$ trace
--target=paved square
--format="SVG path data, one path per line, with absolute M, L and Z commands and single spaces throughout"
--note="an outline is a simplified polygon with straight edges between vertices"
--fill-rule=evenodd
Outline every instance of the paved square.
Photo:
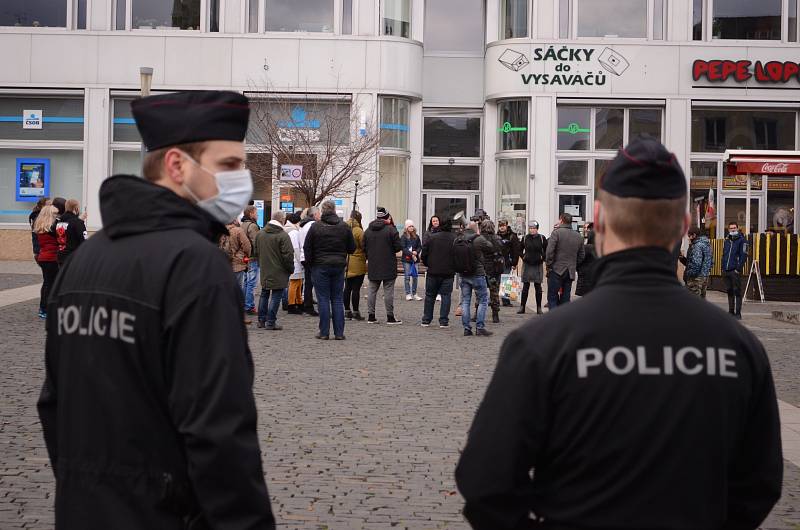
M 455 318 L 450 329 L 418 327 L 423 302 L 408 302 L 397 296 L 398 316 L 406 322 L 401 326 L 369 325 L 364 322 L 347 322 L 345 342 L 315 340 L 316 318 L 279 314 L 284 331 L 268 332 L 251 327 L 250 334 L 256 369 L 255 391 L 259 410 L 259 432 L 270 494 L 281 528 L 325 529 L 356 528 L 468 529 L 460 513 L 462 501 L 455 488 L 453 473 L 470 421 L 491 375 L 502 338 L 526 317 L 515 315 L 516 308 L 501 311 L 502 324 L 488 326 L 499 333 L 490 338 L 464 337 Z M 52 528 L 53 482 L 35 407 L 43 375 L 43 324 L 36 316 L 36 299 L 0 307 L 0 357 L 3 366 L 0 394 L 0 529 Z M 793 346 L 800 338 L 800 327 L 771 321 L 764 306 L 745 305 L 745 322 L 764 340 L 772 361 L 780 399 L 795 407 L 800 406 L 800 357 Z M 786 461 L 784 497 L 763 526 L 771 529 L 797 529 L 800 521 L 800 469 Z M 27 282 L 16 279 L 0 286 L 5 290 Z

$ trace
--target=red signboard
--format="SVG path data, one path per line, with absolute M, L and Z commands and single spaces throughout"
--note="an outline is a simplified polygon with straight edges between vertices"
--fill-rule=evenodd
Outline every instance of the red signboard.
M 759 161 L 738 161 L 727 164 L 727 174 L 740 174 L 776 175 L 791 176 L 800 175 L 800 160 L 796 161 L 767 161 L 761 160 Z
M 786 83 L 792 80 L 800 82 L 800 63 L 789 61 L 772 61 L 766 62 L 758 61 L 754 62 L 747 60 L 705 60 L 699 59 L 694 61 L 692 71 L 694 81 L 705 79 L 712 82 L 724 82 L 730 80 L 742 83 L 752 79 L 757 82 L 767 84 Z

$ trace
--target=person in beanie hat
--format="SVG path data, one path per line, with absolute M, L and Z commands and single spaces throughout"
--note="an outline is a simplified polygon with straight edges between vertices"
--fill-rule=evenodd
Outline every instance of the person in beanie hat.
M 367 259 L 367 276 L 369 281 L 368 300 L 368 323 L 377 323 L 376 312 L 376 302 L 378 289 L 383 286 L 384 301 L 387 317 L 387 324 L 393 325 L 403 323 L 394 315 L 394 287 L 397 275 L 397 255 L 402 249 L 398 232 L 388 211 L 382 207 L 377 207 L 376 219 L 371 222 L 364 233 L 363 242 L 364 249 Z
M 254 373 L 243 314 L 244 296 L 217 241 L 227 230 L 225 226 L 243 211 L 252 195 L 252 180 L 245 164 L 244 140 L 251 111 L 246 97 L 236 92 L 197 91 L 172 93 L 133 100 L 132 112 L 146 151 L 142 176 L 117 175 L 103 181 L 98 196 L 104 226 L 65 261 L 49 297 L 45 354 L 46 376 L 37 406 L 55 479 L 55 527 L 59 529 L 112 528 L 270 530 L 276 528 L 263 471 L 257 431 L 257 413 L 252 389 Z
M 472 425 L 456 471 L 456 483 L 466 502 L 464 513 L 474 529 L 561 528 L 707 528 L 757 529 L 780 497 L 783 466 L 777 401 L 768 358 L 759 340 L 725 312 L 684 290 L 674 272 L 671 249 L 689 227 L 686 178 L 674 155 L 653 138 L 639 138 L 620 151 L 603 178 L 594 208 L 595 241 L 601 257 L 596 264 L 596 285 L 591 295 L 529 322 L 511 333 L 503 344 L 492 379 Z
M 539 233 L 539 225 L 538 221 L 532 220 L 528 223 L 528 234 L 525 235 L 521 243 L 523 267 L 522 274 L 523 289 L 521 295 L 521 300 L 520 309 L 516 312 L 523 315 L 526 311 L 526 307 L 531 283 L 534 284 L 536 308 L 536 313 L 540 315 L 543 314 L 542 307 L 542 296 L 543 264 L 546 256 L 547 246 L 547 238 L 543 235 Z

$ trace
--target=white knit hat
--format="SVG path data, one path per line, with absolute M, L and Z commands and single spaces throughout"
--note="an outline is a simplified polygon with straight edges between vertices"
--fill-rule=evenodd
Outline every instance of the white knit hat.
M 414 222 L 412 220 L 408 219 L 407 219 L 404 224 L 404 226 L 406 230 L 410 227 L 412 227 L 414 226 Z

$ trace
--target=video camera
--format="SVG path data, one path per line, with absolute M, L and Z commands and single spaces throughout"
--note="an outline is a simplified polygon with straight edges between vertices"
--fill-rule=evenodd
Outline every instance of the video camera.
M 474 215 L 470 217 L 470 221 L 479 223 L 483 221 L 483 220 L 487 220 L 491 218 L 490 217 L 483 209 L 477 209 Z

